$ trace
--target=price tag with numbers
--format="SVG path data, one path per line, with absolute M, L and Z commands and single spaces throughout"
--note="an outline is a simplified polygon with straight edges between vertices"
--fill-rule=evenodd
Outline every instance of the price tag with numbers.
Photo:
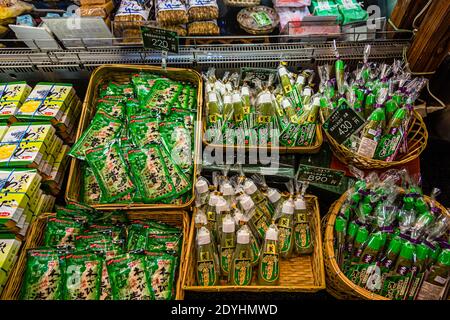
M 365 124 L 365 120 L 363 119 L 352 109 L 343 104 L 337 109 L 333 112 L 324 124 L 324 129 L 335 139 L 337 143 L 341 144 L 345 142 L 351 135 L 359 131 Z
M 342 171 L 334 170 L 327 168 L 317 167 L 305 165 L 300 164 L 297 174 L 297 179 L 300 181 L 307 181 L 311 183 L 316 184 L 335 186 L 339 186 L 345 173 Z
M 179 49 L 179 38 L 177 33 L 172 31 L 156 28 L 150 27 L 146 27 L 142 26 L 141 29 L 144 46 L 145 48 L 158 50 L 175 53 L 178 53 Z

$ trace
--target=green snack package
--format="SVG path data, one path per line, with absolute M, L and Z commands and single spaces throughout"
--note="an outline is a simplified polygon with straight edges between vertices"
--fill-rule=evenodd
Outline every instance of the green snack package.
M 174 160 L 172 158 L 166 148 L 162 147 L 160 149 L 163 160 L 167 168 L 168 173 L 175 191 L 174 197 L 178 197 L 184 193 L 191 189 L 191 183 L 181 170 Z
M 110 203 L 127 195 L 134 192 L 135 188 L 132 181 L 129 176 L 125 162 L 120 151 L 119 143 L 116 141 L 105 148 L 101 147 L 88 150 L 86 156 L 88 163 L 92 169 L 102 192 L 102 202 Z
M 109 84 L 105 85 L 103 85 L 100 89 L 99 96 L 102 98 L 106 96 L 124 96 L 128 97 L 133 96 L 134 92 L 134 88 L 133 85 L 129 84 L 121 84 L 114 82 L 110 82 Z
M 146 265 L 149 275 L 150 285 L 154 296 L 156 300 L 172 300 L 175 296 L 175 286 L 174 288 L 175 277 L 178 261 L 177 257 L 169 254 L 149 254 L 146 258 Z
M 102 99 L 101 99 L 99 100 L 98 101 L 97 108 L 97 112 L 101 111 L 107 114 L 112 117 L 119 119 L 123 119 L 126 113 L 126 109 L 125 104 L 121 101 L 114 101 Z
M 82 226 L 80 222 L 68 219 L 49 218 L 47 224 L 44 236 L 44 245 L 50 247 L 58 246 L 56 247 L 73 246 L 74 244 L 76 235 L 77 235 L 81 232 Z
M 163 235 L 149 234 L 146 243 L 145 250 L 149 252 L 165 252 L 173 255 L 180 256 L 182 245 L 182 237 L 179 235 Z
M 342 22 L 342 17 L 340 12 L 339 11 L 338 7 L 334 1 L 326 0 L 312 0 L 311 3 L 310 11 L 313 15 L 318 16 L 336 16 L 337 18 L 338 23 Z
M 181 91 L 183 85 L 169 80 L 161 79 L 156 80 L 149 93 L 144 100 L 141 100 L 141 107 L 147 109 L 166 115 L 170 112 L 170 108 L 173 106 Z
M 368 16 L 368 14 L 361 6 L 357 0 L 336 0 L 339 10 L 342 15 L 343 19 L 343 23 L 344 25 L 356 22 L 363 21 L 367 20 Z
M 151 117 L 152 115 L 148 110 L 141 108 L 138 100 L 137 99 L 129 98 L 126 102 L 126 115 L 128 123 L 129 123 L 134 119 L 138 119 L 144 117 Z
M 107 266 L 112 292 L 113 300 L 154 300 L 154 296 L 153 291 L 149 285 L 150 284 L 146 263 L 146 257 L 141 255 L 131 254 L 126 254 L 114 258 L 107 261 Z
M 147 237 L 146 225 L 139 223 L 132 223 L 128 228 L 128 235 L 126 247 L 127 251 L 129 251 L 144 250 Z
M 193 147 L 190 131 L 181 123 L 173 122 L 160 122 L 160 129 L 163 139 L 163 143 L 170 152 L 171 157 L 178 166 L 185 172 L 189 172 L 193 164 L 192 157 L 194 156 L 192 151 Z
M 152 87 L 158 79 L 168 79 L 165 77 L 160 75 L 147 73 L 146 72 L 142 72 L 132 76 L 132 82 L 135 88 L 135 92 L 137 97 L 139 101 L 143 101 L 150 92 Z
M 27 259 L 25 273 L 21 295 L 21 300 L 61 300 L 63 297 L 63 275 L 64 261 L 60 260 L 58 251 L 46 249 L 47 250 L 32 249 L 27 252 Z
M 141 118 L 139 119 L 134 119 L 130 121 L 129 128 L 130 136 L 134 144 L 139 147 L 143 147 L 149 144 L 159 143 L 161 139 L 161 136 L 159 132 L 159 124 L 157 118 Z
M 113 118 L 109 116 L 103 112 L 98 112 L 94 117 L 91 123 L 87 129 L 80 138 L 74 145 L 68 154 L 73 157 L 77 158 L 81 160 L 85 160 L 85 155 L 86 151 L 95 147 L 102 146 L 108 143 L 112 140 L 119 134 L 122 127 L 122 123 L 120 120 Z
M 131 150 L 128 155 L 132 173 L 134 177 L 137 186 L 142 196 L 144 202 L 152 203 L 173 195 L 175 189 L 171 182 L 171 179 L 169 178 L 167 168 L 163 160 L 163 157 L 158 146 L 149 146 L 148 150 Z
M 101 283 L 100 284 L 100 295 L 99 300 L 111 300 L 112 298 L 112 290 L 109 278 L 106 261 L 104 259 L 102 263 Z
M 85 165 L 83 168 L 83 179 L 82 196 L 83 202 L 89 205 L 96 204 L 100 202 L 102 195 L 101 189 L 93 172 L 89 165 Z
M 101 291 L 100 290 L 102 272 L 103 260 L 94 254 L 70 254 L 62 258 L 65 260 L 64 289 L 63 296 L 64 300 L 99 300 Z

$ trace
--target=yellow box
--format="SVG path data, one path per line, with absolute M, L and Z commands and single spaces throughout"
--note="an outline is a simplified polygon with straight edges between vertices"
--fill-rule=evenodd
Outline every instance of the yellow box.
M 31 92 L 31 87 L 26 84 L 26 82 L 14 82 L 10 83 L 4 83 L 0 84 L 0 120 L 7 120 L 14 116 L 22 104 Z
M 21 241 L 15 238 L 15 234 L 0 234 L 0 269 L 4 271 L 5 273 L 9 273 L 13 265 L 16 260 L 17 255 L 21 245 Z
M 27 195 L 22 193 L 23 194 L 8 194 L 0 193 L 0 203 L 2 204 L 0 207 L 0 224 L 10 227 L 11 224 L 14 225 L 18 222 L 28 204 L 29 199 Z
M 0 145 L 0 167 L 13 167 L 30 168 L 34 168 L 42 170 L 41 164 L 46 155 L 46 145 L 42 142 L 23 141 L 19 143 L 6 143 Z
M 6 132 L 3 137 L 1 141 L 5 143 L 10 143 L 23 141 L 40 142 L 42 141 L 49 149 L 54 138 L 56 131 L 52 125 L 48 123 L 22 123 L 18 122 L 11 125 Z
M 31 197 L 39 188 L 42 178 L 35 169 L 1 169 L 0 172 L 0 193 L 23 193 Z

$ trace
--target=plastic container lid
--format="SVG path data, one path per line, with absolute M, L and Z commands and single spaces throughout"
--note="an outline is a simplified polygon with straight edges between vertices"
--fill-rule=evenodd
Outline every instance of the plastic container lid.
M 248 194 L 250 195 L 256 192 L 257 191 L 257 187 L 253 181 L 249 180 L 247 180 L 244 185 L 244 191 Z
M 400 252 L 400 256 L 405 259 L 410 260 L 412 261 L 414 256 L 415 250 L 415 245 L 409 242 L 405 242 L 402 247 Z
M 225 233 L 234 233 L 235 231 L 235 223 L 231 217 L 230 216 L 226 216 L 228 217 L 225 217 L 222 223 L 222 231 Z
M 278 232 L 275 228 L 271 228 L 269 227 L 266 233 L 265 238 L 267 240 L 279 241 L 278 240 Z
M 226 182 L 221 187 L 221 191 L 224 196 L 227 196 L 234 195 L 235 192 L 233 187 L 230 183 Z
M 205 180 L 201 179 L 197 181 L 195 187 L 196 187 L 196 191 L 200 194 L 202 194 L 208 192 L 209 188 L 208 189 L 208 184 Z
M 357 233 L 356 238 L 356 242 L 361 243 L 363 243 L 367 241 L 369 234 L 368 230 L 365 228 L 360 228 Z
M 269 189 L 268 194 L 268 198 L 271 203 L 275 203 L 281 198 L 281 194 L 275 189 Z
M 361 200 L 361 196 L 360 194 L 356 192 L 355 194 L 354 192 L 351 196 L 351 199 L 352 201 L 357 203 Z
M 388 247 L 388 251 L 392 252 L 397 255 L 400 251 L 403 243 L 401 239 L 398 237 L 394 237 L 390 242 Z
M 434 222 L 434 216 L 428 211 L 426 211 L 426 212 L 422 214 L 419 218 L 421 220 L 423 220 L 425 225 L 427 225 L 431 223 L 433 220 Z
M 297 198 L 294 203 L 295 205 L 295 209 L 298 210 L 306 210 L 306 203 L 304 199 L 302 198 Z
M 247 230 L 243 230 L 239 232 L 238 231 L 237 239 L 237 243 L 242 244 L 248 244 L 250 241 L 250 235 L 248 231 Z
M 293 214 L 294 212 L 295 207 L 292 201 L 285 201 L 283 204 L 282 209 L 282 213 L 285 214 Z
M 450 266 L 450 250 L 448 249 L 444 249 L 440 254 L 438 258 L 438 263 L 442 264 L 446 266 Z
M 248 196 L 244 196 L 240 199 L 240 203 L 243 209 L 246 211 L 250 210 L 253 206 L 254 208 L 254 203 L 252 199 Z
M 347 222 L 344 218 L 340 217 L 337 217 L 336 219 L 335 226 L 335 230 L 338 232 L 345 232 L 346 227 L 347 223 Z
M 218 200 L 216 204 L 216 212 L 218 212 L 229 211 L 230 209 L 228 204 L 226 200 L 222 198 L 218 198 Z
M 197 241 L 198 245 L 205 245 L 210 243 L 211 241 L 210 233 L 209 232 L 206 228 L 202 227 L 199 231 L 197 237 Z

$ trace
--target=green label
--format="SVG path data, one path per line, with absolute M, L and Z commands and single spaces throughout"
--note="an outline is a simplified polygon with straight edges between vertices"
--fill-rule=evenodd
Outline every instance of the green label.
M 383 284 L 381 294 L 387 298 L 394 300 L 402 300 L 406 293 L 408 285 L 410 279 L 408 276 L 394 275 L 386 278 Z
M 260 254 L 260 249 L 259 245 L 256 240 L 252 235 L 250 241 L 250 245 L 252 252 L 252 264 L 256 264 L 258 262 Z
M 210 252 L 201 252 L 200 255 L 200 259 L 197 264 L 197 268 L 199 285 L 204 286 L 211 286 L 215 284 L 216 272 L 213 260 L 209 253 Z
M 309 225 L 306 223 L 299 223 L 295 225 L 294 235 L 296 247 L 301 248 L 309 248 L 311 244 L 311 235 Z
M 263 12 L 259 12 L 251 13 L 251 16 L 260 27 L 270 26 L 272 24 L 272 20 L 268 14 L 266 12 L 262 11 Z
M 263 280 L 267 282 L 272 282 L 276 281 L 279 277 L 279 258 L 278 254 L 274 253 L 277 250 L 274 248 L 268 252 L 265 252 L 262 257 L 260 272 L 260 275 Z
M 294 145 L 298 135 L 298 133 L 300 129 L 300 125 L 294 123 L 290 123 L 286 129 L 285 129 L 281 135 L 280 139 L 280 143 L 285 146 L 292 146 Z
M 295 144 L 297 146 L 310 146 L 313 142 L 315 137 L 316 129 L 316 124 L 314 123 L 308 123 L 310 124 L 305 124 L 301 126 L 299 131 L 297 135 L 297 140 Z
M 266 232 L 269 227 L 269 224 L 263 215 L 261 215 L 257 221 L 255 223 L 255 227 L 259 235 L 263 238 L 264 238 Z
M 143 40 L 144 47 L 151 49 L 165 51 L 169 52 L 178 53 L 179 49 L 179 40 L 177 32 L 151 27 L 141 27 L 141 31 Z
M 394 156 L 402 140 L 403 136 L 401 132 L 399 131 L 398 131 L 394 134 L 388 134 L 384 136 L 383 136 L 378 145 L 375 154 L 375 158 L 377 159 L 384 160 Z
M 223 247 L 221 250 L 221 269 L 224 274 L 228 275 L 231 262 L 234 251 L 234 247 L 233 247 L 229 246 L 231 247 Z
M 234 275 L 233 284 L 242 286 L 243 285 L 248 285 L 251 283 L 252 275 L 252 267 L 250 259 L 247 256 L 246 258 L 236 259 L 234 265 L 234 271 L 233 269 Z
M 283 253 L 288 252 L 291 245 L 292 237 L 292 228 L 287 227 L 283 227 L 281 223 L 279 225 L 279 239 L 281 251 Z

